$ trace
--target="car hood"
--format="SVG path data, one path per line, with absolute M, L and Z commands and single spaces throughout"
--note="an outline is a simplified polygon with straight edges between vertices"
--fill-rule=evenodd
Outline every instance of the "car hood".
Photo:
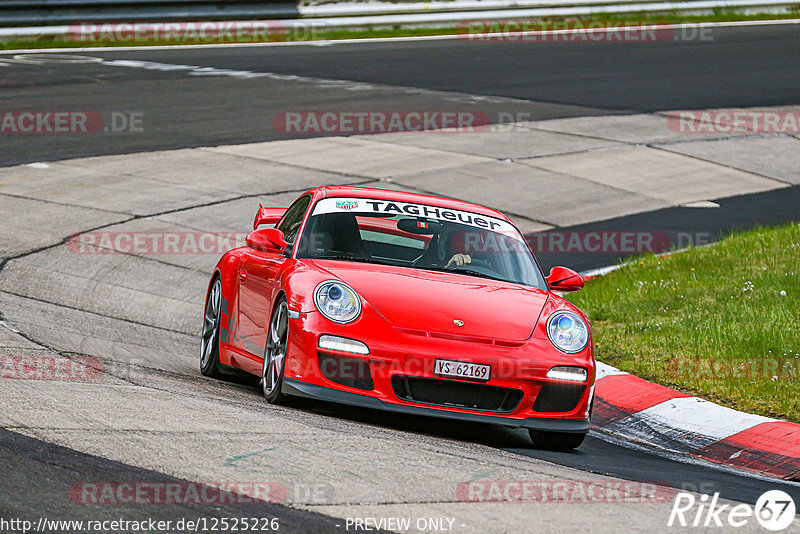
M 435 333 L 511 341 L 524 341 L 530 337 L 549 295 L 543 290 L 505 282 L 449 273 L 380 265 L 328 260 L 313 260 L 316 266 L 347 283 L 390 323 L 397 327 Z M 456 321 L 464 321 L 462 326 L 457 326 Z

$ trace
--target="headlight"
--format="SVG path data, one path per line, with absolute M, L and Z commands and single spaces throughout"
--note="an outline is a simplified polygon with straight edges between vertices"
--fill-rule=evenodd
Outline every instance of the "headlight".
M 334 281 L 328 281 L 321 284 L 316 288 L 314 296 L 314 301 L 317 308 L 325 317 L 332 321 L 339 323 L 347 323 L 353 321 L 360 315 L 361 309 L 361 304 L 360 299 L 353 289 L 343 283 Z
M 547 329 L 547 334 L 552 344 L 557 348 L 566 353 L 575 353 L 579 352 L 585 348 L 587 344 L 589 336 L 588 328 L 586 324 L 580 317 L 573 313 L 569 312 L 556 312 L 548 318 Z

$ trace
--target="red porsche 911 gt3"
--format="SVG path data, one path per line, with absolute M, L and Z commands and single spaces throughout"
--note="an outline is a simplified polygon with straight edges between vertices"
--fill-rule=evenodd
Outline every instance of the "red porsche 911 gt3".
M 209 283 L 202 334 L 201 371 L 212 377 L 236 369 L 260 376 L 264 395 L 271 404 L 302 397 L 371 408 L 528 429 L 536 447 L 570 450 L 580 445 L 589 429 L 595 371 L 591 333 L 587 316 L 556 293 L 581 290 L 584 280 L 570 268 L 554 267 L 545 279 L 526 241 L 510 220 L 495 210 L 465 202 L 410 193 L 355 187 L 321 187 L 304 193 L 288 209 L 260 207 L 245 246 L 223 254 Z

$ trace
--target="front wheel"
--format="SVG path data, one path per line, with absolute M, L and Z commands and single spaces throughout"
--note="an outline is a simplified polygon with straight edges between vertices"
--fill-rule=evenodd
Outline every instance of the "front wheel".
M 281 393 L 281 388 L 284 376 L 288 344 L 289 329 L 288 320 L 288 307 L 285 297 L 281 296 L 275 306 L 270 322 L 263 362 L 261 384 L 264 395 L 267 401 L 272 404 L 287 404 L 287 396 Z
M 571 433 L 531 430 L 528 431 L 535 448 L 548 450 L 565 451 L 574 449 L 580 446 L 586 437 L 586 433 Z
M 201 339 L 201 352 L 200 367 L 203 375 L 211 377 L 220 377 L 220 372 L 219 349 L 221 299 L 222 291 L 220 278 L 216 278 L 213 283 L 207 295 Z

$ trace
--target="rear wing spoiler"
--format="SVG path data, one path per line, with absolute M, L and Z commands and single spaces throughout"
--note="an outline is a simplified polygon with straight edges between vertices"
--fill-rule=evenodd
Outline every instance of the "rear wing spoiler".
M 264 207 L 260 204 L 254 220 L 253 227 L 255 231 L 261 224 L 274 224 L 280 221 L 287 209 L 288 208 L 268 207 Z

